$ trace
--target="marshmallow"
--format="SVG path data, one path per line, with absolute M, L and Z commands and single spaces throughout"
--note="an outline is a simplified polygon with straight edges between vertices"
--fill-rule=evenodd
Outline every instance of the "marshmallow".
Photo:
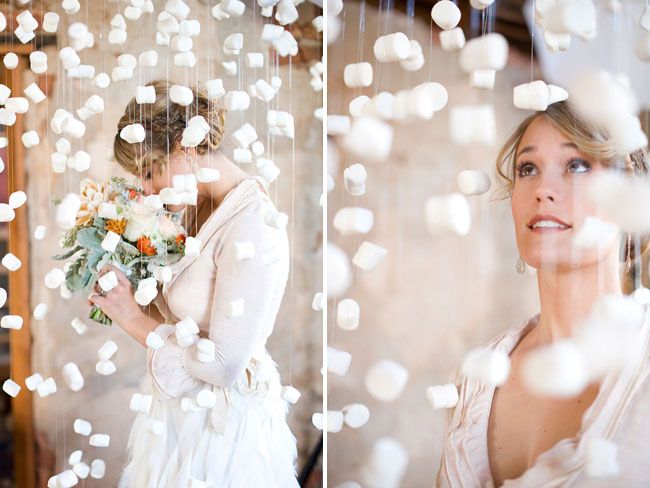
M 121 129 L 120 133 L 120 137 L 124 140 L 129 143 L 138 143 L 144 141 L 145 137 L 145 130 L 142 124 L 136 123 L 127 125 Z
M 64 0 L 60 3 L 63 9 L 67 14 L 71 15 L 77 13 L 80 9 L 81 8 L 80 4 L 78 0 Z
M 367 423 L 369 419 L 370 414 L 369 410 L 364 404 L 357 403 L 347 405 L 342 408 L 342 412 L 344 415 L 344 423 L 350 427 L 355 429 L 361 427 Z
M 615 144 L 616 148 L 617 154 L 621 156 L 625 156 L 640 149 L 647 147 L 648 143 L 647 137 L 641 126 L 639 118 L 636 115 L 631 114 L 622 116 L 614 124 L 613 120 L 610 127 L 610 134 Z
M 64 378 L 70 389 L 74 392 L 80 391 L 84 385 L 84 379 L 78 367 L 75 363 L 70 362 L 65 364 L 62 370 L 62 375 Z
M 98 280 L 100 286 L 104 292 L 108 292 L 118 285 L 118 279 L 116 273 L 113 271 L 109 271 L 101 276 Z
M 46 304 L 44 303 L 40 303 L 34 308 L 33 313 L 33 317 L 37 320 L 41 320 L 46 316 L 48 308 Z
M 388 251 L 382 247 L 367 241 L 363 241 L 357 250 L 352 261 L 354 265 L 368 272 L 373 271 L 386 256 Z
M 32 31 L 26 31 L 23 27 L 19 25 L 14 31 L 15 36 L 21 41 L 21 43 L 25 44 L 29 42 L 35 38 L 35 33 Z
M 179 24 L 179 33 L 186 36 L 195 37 L 199 35 L 201 31 L 201 23 L 197 20 L 182 20 Z
M 79 317 L 75 317 L 70 323 L 73 328 L 79 335 L 83 335 L 88 329 L 88 327 L 86 323 L 80 318 Z
M 11 89 L 6 86 L 7 85 L 0 84 L 0 104 L 5 104 L 11 93 Z M 27 89 L 24 90 L 27 91 Z
M 614 443 L 604 438 L 591 437 L 586 439 L 586 460 L 585 469 L 588 476 L 601 478 L 606 477 L 618 476 L 620 473 L 620 469 L 617 458 L 618 452 L 618 446 Z
M 185 86 L 177 85 L 173 85 L 169 91 L 169 96 L 171 101 L 178 104 L 182 106 L 186 106 L 190 105 L 194 101 L 194 97 L 193 93 L 191 89 Z
M 410 47 L 411 47 L 409 55 L 406 60 L 401 60 L 400 64 L 403 69 L 407 71 L 416 71 L 422 68 L 425 62 L 423 53 L 422 48 L 420 44 L 417 40 L 411 39 L 410 42 Z
M 513 102 L 516 107 L 524 109 L 530 109 L 538 111 L 544 111 L 552 103 L 568 99 L 568 93 L 562 88 L 552 85 L 547 85 L 542 80 L 536 81 L 516 86 L 513 90 Z
M 327 431 L 332 433 L 336 433 L 341 431 L 343 427 L 344 421 L 344 417 L 343 412 L 335 410 L 327 410 Z
M 263 158 L 257 158 L 255 165 L 258 174 L 264 178 L 269 184 L 273 182 L 280 175 L 280 170 L 275 164 L 272 160 L 267 159 Z
M 105 250 L 110 253 L 114 253 L 118 244 L 120 243 L 121 239 L 120 235 L 112 231 L 108 231 L 106 235 L 103 239 L 101 243 L 101 247 Z
M 22 191 L 15 191 L 10 194 L 8 204 L 12 209 L 16 209 L 20 207 L 25 203 L 27 199 L 27 195 Z
M 393 130 L 391 126 L 375 118 L 362 116 L 354 119 L 349 132 L 344 138 L 343 143 L 346 149 L 355 154 L 373 160 L 383 160 L 387 158 L 390 152 L 392 146 Z
M 221 9 L 228 15 L 234 18 L 242 16 L 245 10 L 245 4 L 238 0 L 222 0 L 221 5 Z
M 277 93 L 275 89 L 264 80 L 262 79 L 256 81 L 254 85 L 256 94 L 257 97 L 266 102 L 270 102 L 275 95 Z
M 77 485 L 79 481 L 76 474 L 73 470 L 66 470 L 56 476 L 55 488 L 71 488 Z
M 323 430 L 324 423 L 323 418 L 323 414 L 319 412 L 317 412 L 312 415 L 312 424 L 319 430 Z
M 348 116 L 340 115 L 328 115 L 326 124 L 327 128 L 327 135 L 340 135 L 348 133 L 350 129 L 350 119 Z
M 85 124 L 81 121 L 76 119 L 73 117 L 68 117 L 65 122 L 63 132 L 68 135 L 77 139 L 80 139 L 85 134 L 86 128 Z
M 47 287 L 51 289 L 55 289 L 59 287 L 65 280 L 66 276 L 64 271 L 59 268 L 54 268 L 48 272 L 44 278 L 44 282 Z
M 96 94 L 90 96 L 86 101 L 84 105 L 87 109 L 91 110 L 91 111 L 96 114 L 104 112 L 105 106 L 103 98 Z
M 411 50 L 410 42 L 407 36 L 400 32 L 386 35 L 380 37 L 375 41 L 373 49 L 374 54 L 377 60 L 381 62 L 388 62 L 404 60 L 408 58 Z
M 15 217 L 15 212 L 13 208 L 8 204 L 0 203 L 0 222 L 8 222 L 12 221 Z
M 280 0 L 276 6 L 276 11 L 275 18 L 280 25 L 286 25 L 290 24 L 294 22 L 298 19 L 298 12 L 292 0 Z
M 96 363 L 95 368 L 96 371 L 99 375 L 106 376 L 110 375 L 116 372 L 116 366 L 112 361 L 108 360 L 101 360 Z
M 15 256 L 15 255 L 11 253 L 7 253 L 2 259 L 1 264 L 10 271 L 15 271 L 20 268 L 22 264 L 19 258 Z
M 312 310 L 317 311 L 322 311 L 324 307 L 324 296 L 322 292 L 317 292 L 316 294 L 315 292 L 312 302 Z
M 464 376 L 478 380 L 491 385 L 498 386 L 503 385 L 508 378 L 510 370 L 510 360 L 508 356 L 505 352 L 498 350 L 481 349 L 475 349 L 467 353 L 464 358 L 462 363 L 461 372 Z
M 15 113 L 8 110 L 4 108 L 0 108 L 0 124 L 7 126 L 12 126 L 16 121 L 16 117 Z
M 202 183 L 207 183 L 220 180 L 220 174 L 219 170 L 215 168 L 210 168 L 202 167 L 197 170 L 196 176 L 197 180 Z
M 110 436 L 106 434 L 94 434 L 90 436 L 89 443 L 91 446 L 98 447 L 109 447 L 110 443 Z
M 225 103 L 227 110 L 231 111 L 248 110 L 250 103 L 250 96 L 244 91 L 229 91 L 225 96 Z
M 26 148 L 30 148 L 35 146 L 39 144 L 40 140 L 37 132 L 33 130 L 26 132 L 21 136 L 22 143 Z
M 29 55 L 30 63 L 30 69 L 36 74 L 41 74 L 47 72 L 47 56 L 44 52 L 40 51 L 34 51 Z
M 365 185 L 367 174 L 364 165 L 356 163 L 348 167 L 344 170 L 344 183 L 346 191 L 351 195 L 358 196 L 365 194 Z
M 156 94 L 154 86 L 136 86 L 136 102 L 139 104 L 150 104 L 155 103 L 156 99 Z
M 43 18 L 42 27 L 43 31 L 50 33 L 55 33 L 57 30 L 60 17 L 57 13 L 53 12 L 46 12 Z
M 455 106 L 451 109 L 450 116 L 450 130 L 452 141 L 456 144 L 463 145 L 467 145 L 475 143 L 480 143 L 488 145 L 494 144 L 496 137 L 496 123 L 494 109 L 493 105 L 485 104 L 484 105 L 468 106 Z
M 111 359 L 113 355 L 117 352 L 118 348 L 117 344 L 114 341 L 110 340 L 104 343 L 97 351 L 98 357 L 103 360 L 107 360 Z
M 145 427 L 148 431 L 157 436 L 161 436 L 164 432 L 165 427 L 163 422 L 156 420 L 152 418 L 148 418 L 145 423 Z
M 75 474 L 76 475 L 81 479 L 86 479 L 88 476 L 90 472 L 90 468 L 87 464 L 83 462 L 79 462 L 74 465 L 72 469 Z
M 7 293 L 5 289 L 4 288 L 0 288 L 0 308 L 5 306 L 7 299 Z
M 458 402 L 459 398 L 458 390 L 455 384 L 448 384 L 444 385 L 427 387 L 426 392 L 426 397 L 431 407 L 434 411 L 439 409 L 450 408 L 454 408 Z
M 134 71 L 130 68 L 125 66 L 117 66 L 112 69 L 111 77 L 114 82 L 125 81 L 133 78 Z
M 10 379 L 7 379 L 3 384 L 2 390 L 10 396 L 15 398 L 18 394 L 20 392 L 21 388 L 17 383 Z
M 190 51 L 178 53 L 174 55 L 174 66 L 180 67 L 193 68 L 196 64 L 196 57 L 194 53 Z
M 576 395 L 584 390 L 589 380 L 586 364 L 581 352 L 574 342 L 570 340 L 562 340 L 550 345 L 538 348 L 528 353 L 523 361 L 521 371 L 522 381 L 528 390 L 536 395 L 568 398 Z
M 92 80 L 92 85 L 97 87 L 100 88 L 106 88 L 110 85 L 111 79 L 108 74 L 104 73 L 100 73 Z
M 35 391 L 39 384 L 43 382 L 43 379 L 41 375 L 37 373 L 35 373 L 25 379 L 25 385 L 29 391 Z
M 195 124 L 191 124 L 183 130 L 181 144 L 184 147 L 196 147 L 204 141 L 207 134 L 201 127 Z
M 10 111 L 14 113 L 18 113 L 22 114 L 27 112 L 29 108 L 29 102 L 26 98 L 22 97 L 10 97 L 5 102 L 5 108 Z
M 477 69 L 489 69 L 500 70 L 504 68 L 506 64 L 508 56 L 508 44 L 506 38 L 500 34 L 496 33 L 490 33 L 480 37 L 474 38 L 468 41 L 463 48 L 460 54 L 459 61 L 461 68 L 466 72 L 470 72 Z
M 139 412 L 144 414 L 149 415 L 153 402 L 153 397 L 150 395 L 146 395 L 138 393 L 134 393 L 131 398 L 129 407 L 131 411 L 135 412 Z
M 124 11 L 124 16 L 129 20 L 133 21 L 137 20 L 141 17 L 142 13 L 142 9 L 131 6 L 127 6 Z
M 200 253 L 201 240 L 190 236 L 187 236 L 185 243 L 185 255 L 198 256 Z
M 110 30 L 108 37 L 108 43 L 115 45 L 121 45 L 125 43 L 127 39 L 127 31 L 123 29 L 114 28 Z
M 619 233 L 619 229 L 616 225 L 591 216 L 587 216 L 573 238 L 573 244 L 578 248 L 584 249 L 597 248 L 602 246 L 607 247 L 612 243 Z
M 31 99 L 33 103 L 37 104 L 41 102 L 46 99 L 45 95 L 40 89 L 36 83 L 32 83 L 27 86 L 24 90 L 25 95 Z
M 217 398 L 215 394 L 211 390 L 207 389 L 202 389 L 197 395 L 195 401 L 198 406 L 202 408 L 212 408 L 216 403 Z
M 357 97 L 350 101 L 349 105 L 349 109 L 350 115 L 357 117 L 361 115 L 363 110 L 364 105 L 370 100 L 368 96 L 362 95 Z
M 359 87 L 367 87 L 371 85 L 373 80 L 373 69 L 371 64 L 367 62 L 361 62 L 359 63 L 347 64 L 345 67 L 343 76 L 345 85 L 352 88 Z
M 327 351 L 327 370 L 332 373 L 342 376 L 346 374 L 349 368 L 352 358 L 351 354 L 345 351 L 335 349 L 335 348 L 328 346 Z
M 344 330 L 353 330 L 358 329 L 360 312 L 359 304 L 353 299 L 348 298 L 340 301 L 337 308 L 337 325 Z
M 35 229 L 33 234 L 35 240 L 41 240 L 45 237 L 46 233 L 46 227 L 42 225 L 38 225 Z
M 95 479 L 100 479 L 104 477 L 106 468 L 104 460 L 99 459 L 94 459 L 91 464 L 90 476 Z
M 431 19 L 442 29 L 447 31 L 456 27 L 460 21 L 461 15 L 460 9 L 450 0 L 440 0 L 434 4 L 431 10 Z
M 367 371 L 365 378 L 365 386 L 367 391 L 376 399 L 380 401 L 387 402 L 395 400 L 402 392 L 409 378 L 409 372 L 404 366 L 394 361 L 385 359 L 377 362 Z
M 490 189 L 491 183 L 490 177 L 485 171 L 479 170 L 465 170 L 458 173 L 457 181 L 460 191 L 466 195 L 479 195 L 485 193 Z
M 87 421 L 79 418 L 74 420 L 73 427 L 75 433 L 85 436 L 89 436 L 92 430 L 92 425 Z
M 228 305 L 228 308 L 226 312 L 226 318 L 237 318 L 243 316 L 245 312 L 245 302 L 243 298 L 238 298 L 240 299 L 231 300 Z
M 193 42 L 191 37 L 179 35 L 175 35 L 177 36 L 172 37 L 170 41 L 170 46 L 173 50 L 181 52 L 188 52 L 192 50 L 193 46 Z
M 4 315 L 0 321 L 0 325 L 2 328 L 9 329 L 20 330 L 23 325 L 23 318 L 18 315 Z
M 18 64 L 18 57 L 15 53 L 11 52 L 8 52 L 3 58 L 3 62 L 6 68 L 11 70 L 16 68 Z
M 470 86 L 476 88 L 481 88 L 491 90 L 494 86 L 496 70 L 492 69 L 475 69 L 470 74 Z
M 239 33 L 234 33 L 229 35 L 224 39 L 223 44 L 223 50 L 226 55 L 238 55 L 243 47 L 243 34 Z
M 369 458 L 361 468 L 361 480 L 365 486 L 398 486 L 402 485 L 401 481 L 407 468 L 409 460 L 407 451 L 399 442 L 394 439 L 385 437 L 380 439 L 374 444 Z
M 44 398 L 48 396 L 57 392 L 57 386 L 55 381 L 51 376 L 38 385 L 36 389 L 40 397 Z
M 76 67 L 80 65 L 81 61 L 77 53 L 73 48 L 68 46 L 63 48 L 59 52 L 59 58 L 62 62 L 64 69 L 69 70 Z
M 288 222 L 288 215 L 284 213 L 271 210 L 266 213 L 265 214 L 264 218 L 265 224 L 278 229 L 282 229 L 285 228 Z
M 264 64 L 264 57 L 263 53 L 255 52 L 257 53 L 246 53 L 246 64 L 248 68 L 262 68 Z
M 216 344 L 212 341 L 208 339 L 204 339 L 199 339 L 196 345 L 197 351 L 197 359 L 202 362 L 207 363 L 215 361 L 216 348 Z
M 431 197 L 426 201 L 425 211 L 427 228 L 430 233 L 435 236 L 450 232 L 452 232 L 460 236 L 464 236 L 468 234 L 471 227 L 471 210 L 468 202 L 465 196 L 459 193 L 453 193 L 448 195 Z
M 368 209 L 360 207 L 345 207 L 338 210 L 333 219 L 333 225 L 342 235 L 365 234 L 369 232 L 372 228 L 374 223 L 374 216 L 372 211 Z
M 222 66 L 228 75 L 233 76 L 237 75 L 237 63 L 234 61 L 229 61 L 225 62 L 221 62 Z
M 555 3 L 549 2 L 549 6 L 544 11 L 542 19 L 542 28 L 553 33 L 577 35 L 584 40 L 589 40 L 595 37 L 597 28 L 596 11 L 594 3 L 590 0 L 577 0 L 570 2 L 566 2 Z
M 287 385 L 282 387 L 281 391 L 281 395 L 282 399 L 289 403 L 293 404 L 297 403 L 297 402 L 301 395 L 300 391 L 292 386 Z
M 650 6 L 646 5 L 639 20 L 639 26 L 644 30 L 648 32 L 650 32 Z
M 225 90 L 223 86 L 223 81 L 220 79 L 213 79 L 206 82 L 206 87 L 208 95 L 208 98 L 213 99 L 217 99 L 221 97 L 225 94 Z

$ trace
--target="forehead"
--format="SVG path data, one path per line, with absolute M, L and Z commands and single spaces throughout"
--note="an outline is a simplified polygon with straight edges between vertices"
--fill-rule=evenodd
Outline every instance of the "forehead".
M 572 142 L 558 129 L 544 116 L 538 116 L 529 124 L 521 138 L 519 146 L 522 147 L 529 145 L 537 145 L 541 142 L 548 144 L 555 144 L 559 146 Z

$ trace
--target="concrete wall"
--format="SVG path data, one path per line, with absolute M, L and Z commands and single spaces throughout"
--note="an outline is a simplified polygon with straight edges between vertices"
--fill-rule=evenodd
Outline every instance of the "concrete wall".
M 84 177 L 102 179 L 121 173 L 117 165 L 108 159 L 117 121 L 138 85 L 154 79 L 166 77 L 187 85 L 222 76 L 227 90 L 246 86 L 255 80 L 251 70 L 244 68 L 238 77 L 228 77 L 219 64 L 225 59 L 220 42 L 231 32 L 244 32 L 246 51 L 266 51 L 259 41 L 261 22 L 258 8 L 254 19 L 250 12 L 233 22 L 216 22 L 206 2 L 187 1 L 192 8 L 191 18 L 198 18 L 202 24 L 202 34 L 193 42 L 198 61 L 195 69 L 175 69 L 169 48 L 155 46 L 155 19 L 165 2 L 156 0 L 156 13 L 128 23 L 128 42 L 121 48 L 107 44 L 110 18 L 124 8 L 125 3 L 82 1 L 82 10 L 73 16 L 62 14 L 58 37 L 58 48 L 68 45 L 67 28 L 74 21 L 85 21 L 96 38 L 95 46 L 80 53 L 82 61 L 110 74 L 119 54 L 126 53 L 137 55 L 144 50 L 157 49 L 161 57 L 157 68 L 136 68 L 134 80 L 117 83 L 104 90 L 92 87 L 89 80 L 67 80 L 54 48 L 47 48 L 50 74 L 55 76 L 53 91 L 47 100 L 29 111 L 26 126 L 41 133 L 41 145 L 27 151 L 27 161 L 30 229 L 41 223 L 48 227 L 47 239 L 31 243 L 32 304 L 46 302 L 50 310 L 46 320 L 33 323 L 33 371 L 56 377 L 60 392 L 46 399 L 35 398 L 35 426 L 56 453 L 56 472 L 66 468 L 67 458 L 72 450 L 83 447 L 85 456 L 105 458 L 108 468 L 102 486 L 115 486 L 123 464 L 129 427 L 135 415 L 128 408 L 129 400 L 145 370 L 146 351 L 118 328 L 95 325 L 81 338 L 68 324 L 74 316 L 86 317 L 89 309 L 82 297 L 66 301 L 43 286 L 43 277 L 56 263 L 48 258 L 57 253 L 59 232 L 52 222 L 54 211 L 51 199 L 79 189 L 79 181 Z M 311 90 L 307 68 L 284 65 L 277 69 L 285 84 L 274 108 L 293 111 L 296 129 L 295 147 L 286 139 L 276 138 L 273 150 L 275 162 L 283 170 L 278 182 L 272 186 L 272 195 L 279 209 L 290 215 L 290 237 L 292 244 L 293 272 L 269 347 L 280 368 L 283 384 L 291 383 L 302 391 L 302 399 L 291 409 L 289 422 L 299 441 L 300 465 L 321 434 L 310 423 L 311 412 L 321 409 L 321 384 L 322 325 L 320 315 L 313 312 L 310 305 L 313 293 L 321 289 L 321 208 L 318 204 L 322 182 L 321 123 L 313 117 L 313 110 L 322 105 L 321 94 Z M 87 134 L 82 140 L 73 142 L 73 150 L 84 149 L 92 155 L 93 167 L 82 176 L 70 169 L 65 175 L 52 174 L 48 162 L 57 137 L 49 129 L 49 121 L 57 107 L 75 111 L 94 92 L 106 100 L 106 112 L 87 121 Z M 116 357 L 117 373 L 109 377 L 99 377 L 94 371 L 97 349 L 107 338 L 116 341 L 120 348 Z M 95 430 L 111 434 L 111 447 L 106 449 L 87 448 L 87 440 L 74 434 L 71 424 L 77 416 L 91 421 Z M 246 121 L 253 122 L 266 146 L 265 123 L 266 103 L 256 100 L 244 115 L 237 113 L 227 118 L 229 133 Z M 68 361 L 76 361 L 87 379 L 87 386 L 79 393 L 70 393 L 60 375 L 61 366 Z M 43 1 L 42 9 L 61 12 L 60 1 Z M 258 76 L 270 78 L 271 70 L 267 65 Z

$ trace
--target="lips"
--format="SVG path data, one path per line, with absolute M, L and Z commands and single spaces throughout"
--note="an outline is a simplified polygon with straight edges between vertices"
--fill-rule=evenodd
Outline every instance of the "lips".
M 528 228 L 535 232 L 556 231 L 562 231 L 571 229 L 572 226 L 555 216 L 548 214 L 537 214 L 527 224 Z

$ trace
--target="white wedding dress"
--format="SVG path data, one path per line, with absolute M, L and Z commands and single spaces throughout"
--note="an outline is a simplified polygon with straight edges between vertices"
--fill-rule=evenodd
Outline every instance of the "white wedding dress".
M 148 373 L 142 381 L 140 393 L 153 395 L 153 405 L 148 415 L 140 413 L 133 424 L 129 440 L 129 459 L 119 484 L 119 488 L 177 488 L 200 487 L 223 488 L 298 488 L 296 477 L 296 440 L 285 421 L 289 404 L 281 398 L 281 383 L 275 363 L 265 349 L 266 338 L 271 334 L 287 281 L 289 256 L 286 231 L 265 224 L 265 215 L 276 210 L 269 198 L 264 179 L 249 176 L 230 192 L 201 228 L 196 237 L 202 241 L 199 257 L 186 256 L 172 267 L 173 279 L 164 285 L 156 303 L 170 324 L 191 315 L 203 332 L 216 344 L 216 359 L 208 364 L 196 359 L 196 345 L 184 348 L 177 344 L 173 325 L 161 324 L 155 331 L 166 339 L 162 349 L 148 351 Z M 199 408 L 195 400 L 197 393 L 206 388 L 216 394 L 217 402 L 213 408 Z M 253 259 L 237 260 L 235 242 L 250 241 L 256 246 Z M 244 300 L 244 314 L 233 313 L 234 302 Z

